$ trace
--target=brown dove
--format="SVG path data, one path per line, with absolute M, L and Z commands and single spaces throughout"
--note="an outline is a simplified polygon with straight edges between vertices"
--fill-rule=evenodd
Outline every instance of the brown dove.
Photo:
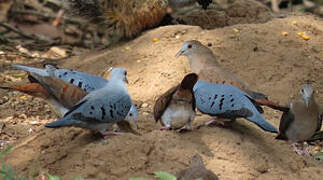
M 186 75 L 180 84 L 171 88 L 157 99 L 154 106 L 154 118 L 158 123 L 158 119 L 164 127 L 161 129 L 179 129 L 185 126 L 185 130 L 192 130 L 192 122 L 195 116 L 195 100 L 193 91 L 193 87 L 198 79 L 198 75 L 194 73 L 189 73 L 191 74 Z
M 268 106 L 268 107 L 282 111 L 288 111 L 288 107 L 281 106 L 273 102 L 269 101 L 265 95 L 251 90 L 248 84 L 240 79 L 234 74 L 222 68 L 220 64 L 213 53 L 210 49 L 199 42 L 200 41 L 193 40 L 189 41 L 185 41 L 180 50 L 176 55 L 176 57 L 182 56 L 186 56 L 188 59 L 190 64 L 191 70 L 199 75 L 199 79 L 209 82 L 219 84 L 230 84 L 244 91 L 252 97 L 258 104 Z
M 211 171 L 207 169 L 206 168 L 203 162 L 202 157 L 198 154 L 197 154 L 193 156 L 190 162 L 190 167 L 187 169 L 181 171 L 175 176 L 177 176 L 177 180 L 195 180 L 199 178 L 203 179 L 204 180 L 218 180 L 218 177 Z
M 320 130 L 322 118 L 320 113 L 320 109 L 319 105 L 315 101 L 313 86 L 309 84 L 305 84 L 301 86 L 299 94 L 294 101 L 290 103 L 290 109 L 288 112 L 284 112 L 281 118 L 278 135 L 275 139 L 288 140 L 291 142 L 294 149 L 300 155 L 304 154 L 309 155 L 309 152 L 304 147 L 303 143 L 314 135 L 316 131 Z M 297 142 L 302 143 L 302 151 L 296 148 Z

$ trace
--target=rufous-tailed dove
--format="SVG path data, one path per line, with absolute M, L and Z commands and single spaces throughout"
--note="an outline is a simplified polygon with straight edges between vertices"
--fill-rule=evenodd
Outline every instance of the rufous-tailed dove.
M 320 130 L 322 121 L 321 111 L 319 105 L 315 102 L 314 91 L 313 86 L 309 84 L 305 84 L 301 86 L 298 96 L 289 105 L 290 109 L 288 112 L 284 112 L 281 118 L 279 129 L 279 133 L 276 139 L 289 140 L 293 147 L 296 152 L 301 155 L 304 154 L 309 155 L 309 153 L 304 146 L 304 142 L 310 138 L 314 135 L 316 131 Z M 302 150 L 297 149 L 296 144 L 298 143 L 302 143 Z

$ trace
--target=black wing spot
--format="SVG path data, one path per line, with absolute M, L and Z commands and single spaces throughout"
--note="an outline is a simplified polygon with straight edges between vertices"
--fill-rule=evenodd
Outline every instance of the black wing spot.
M 231 107 L 234 107 L 234 104 L 232 104 Z
M 88 113 L 92 115 L 94 113 L 91 111 Z
M 63 76 L 61 75 L 57 76 L 60 78 Z
M 73 77 L 71 80 L 70 78 L 70 82 L 72 85 L 74 81 Z
M 94 110 L 94 106 L 89 107 L 93 110 Z
M 102 105 L 101 110 L 102 114 L 101 119 L 103 120 L 106 114 L 105 109 Z
M 77 72 L 71 69 L 68 70 L 73 74 L 77 74 L 75 73 Z
M 211 97 L 207 98 L 210 100 L 211 100 Z
M 215 103 L 214 101 L 213 101 L 210 107 L 212 108 Z
M 230 98 L 231 97 L 234 95 L 230 94 Z
M 222 99 L 224 96 L 225 95 L 221 95 Z
M 65 71 L 63 75 L 65 76 L 69 73 L 66 72 Z
M 111 108 L 110 111 L 109 110 L 111 118 L 114 118 L 113 114 L 113 110 Z
M 233 98 L 229 101 L 232 102 L 234 101 L 234 98 Z
M 221 98 L 220 100 L 219 109 L 222 110 L 222 109 L 224 98 Z
M 214 97 L 214 101 L 218 96 L 217 93 Z
M 78 83 L 78 87 L 80 87 L 81 88 L 83 83 L 81 81 Z

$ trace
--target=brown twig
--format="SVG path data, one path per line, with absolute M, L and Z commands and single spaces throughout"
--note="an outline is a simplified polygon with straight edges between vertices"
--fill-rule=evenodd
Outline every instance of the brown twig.
M 33 11 L 27 10 L 12 10 L 12 13 L 19 14 L 26 14 L 31 15 L 38 16 L 46 18 L 55 19 L 57 18 L 57 15 L 46 12 Z M 81 25 L 85 23 L 86 23 L 86 21 L 79 18 L 74 18 L 63 16 L 62 15 L 62 20 L 67 22 L 69 23 Z
M 53 40 L 43 37 L 33 34 L 29 34 L 22 31 L 14 27 L 7 23 L 3 22 L 0 21 L 0 26 L 1 26 L 16 33 L 25 38 L 34 40 L 39 41 L 43 41 L 51 44 L 52 42 L 53 44 Z

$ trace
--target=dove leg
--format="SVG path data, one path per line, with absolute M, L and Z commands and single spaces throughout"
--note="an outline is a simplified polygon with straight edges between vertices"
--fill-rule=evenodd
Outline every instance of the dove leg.
M 193 128 L 192 127 L 192 123 L 195 117 L 195 113 L 192 113 L 187 122 L 186 123 L 185 127 L 183 127 L 187 130 L 192 130 Z
M 164 126 L 160 128 L 161 131 L 166 130 L 170 130 L 170 127 Z
M 302 143 L 302 147 L 303 153 L 307 156 L 311 156 L 311 155 L 308 151 L 308 145 L 306 144 L 305 146 L 304 143 Z
M 303 151 L 298 149 L 296 145 L 298 143 L 292 143 L 292 146 L 295 152 L 300 155 L 303 155 Z
M 214 119 L 205 123 L 206 126 L 217 126 L 230 127 L 232 124 L 233 120 L 223 119 L 225 118 L 214 117 Z
M 115 136 L 125 134 L 121 132 L 109 131 L 104 131 L 106 132 L 101 132 L 101 133 L 104 137 Z

